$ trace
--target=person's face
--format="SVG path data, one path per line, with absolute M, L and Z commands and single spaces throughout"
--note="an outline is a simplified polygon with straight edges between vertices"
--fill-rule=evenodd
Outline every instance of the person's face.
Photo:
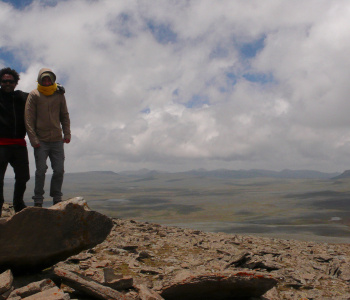
M 1 78 L 0 84 L 1 86 L 1 90 L 2 90 L 7 93 L 9 93 L 13 92 L 17 84 L 15 81 L 13 76 L 9 74 L 4 74 Z
M 49 86 L 53 84 L 50 77 L 48 76 L 44 76 L 46 77 L 42 78 L 42 85 L 45 86 Z

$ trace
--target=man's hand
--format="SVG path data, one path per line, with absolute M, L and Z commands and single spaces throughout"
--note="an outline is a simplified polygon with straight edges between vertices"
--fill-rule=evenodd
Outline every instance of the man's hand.
M 64 86 L 60 85 L 62 84 L 57 83 L 57 92 L 61 94 L 65 94 L 65 90 Z
M 66 144 L 70 143 L 70 139 L 66 138 L 62 140 L 65 142 L 63 143 L 68 143 Z
M 35 145 L 34 144 L 33 148 L 39 148 L 40 147 L 40 143 Z

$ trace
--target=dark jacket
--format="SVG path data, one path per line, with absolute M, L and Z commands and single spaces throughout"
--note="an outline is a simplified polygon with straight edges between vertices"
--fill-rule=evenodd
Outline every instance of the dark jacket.
M 24 117 L 25 105 L 28 93 L 23 92 L 18 90 L 11 93 L 5 93 L 0 88 L 0 138 L 25 138 L 26 132 Z

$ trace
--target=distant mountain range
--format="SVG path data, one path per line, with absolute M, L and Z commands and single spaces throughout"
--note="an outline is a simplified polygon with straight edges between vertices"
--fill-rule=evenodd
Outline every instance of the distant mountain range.
M 224 178 L 233 178 L 242 179 L 249 178 L 266 177 L 271 178 L 306 179 L 331 179 L 336 178 L 342 175 L 339 172 L 329 173 L 322 172 L 310 170 L 291 170 L 287 169 L 280 171 L 263 170 L 259 169 L 245 170 L 237 170 L 221 169 L 211 170 L 201 169 L 192 170 L 183 172 L 175 172 L 171 174 L 179 174 L 197 176 L 203 177 Z M 158 171 L 154 170 L 144 169 L 136 171 L 124 171 L 116 173 L 123 176 L 140 177 L 149 177 L 162 174 L 169 174 L 169 172 Z M 346 171 L 343 173 L 349 172 L 348 177 L 350 177 L 350 171 Z
M 341 179 L 350 178 L 350 170 L 345 170 L 344 172 L 339 175 L 336 176 L 331 179 Z

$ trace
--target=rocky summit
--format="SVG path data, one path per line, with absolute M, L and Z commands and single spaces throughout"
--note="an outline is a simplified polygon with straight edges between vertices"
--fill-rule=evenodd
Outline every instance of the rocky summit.
M 16 214 L 0 223 L 0 270 L 8 268 L 14 271 L 23 273 L 35 270 L 41 270 L 82 251 L 90 248 L 104 241 L 111 230 L 113 225 L 112 221 L 107 217 L 97 212 L 90 211 L 82 198 L 77 197 L 57 204 L 49 208 L 28 207 Z
M 291 299 L 350 299 L 350 248 L 348 244 L 332 244 L 257 237 L 253 236 L 206 232 L 122 219 L 113 219 L 113 229 L 103 242 L 66 259 L 43 271 L 25 275 L 13 275 L 10 269 L 0 274 L 0 299 L 140 299 L 145 300 L 156 299 L 256 299 L 264 300 Z

